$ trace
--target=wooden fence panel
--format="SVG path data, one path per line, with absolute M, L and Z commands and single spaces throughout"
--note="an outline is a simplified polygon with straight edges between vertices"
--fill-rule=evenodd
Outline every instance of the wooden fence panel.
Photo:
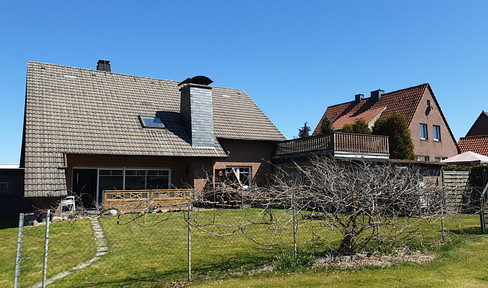
M 462 212 L 466 208 L 463 202 L 463 197 L 466 196 L 469 188 L 469 171 L 443 171 L 443 184 L 447 191 L 446 194 L 446 207 L 447 213 L 452 214 L 457 214 Z

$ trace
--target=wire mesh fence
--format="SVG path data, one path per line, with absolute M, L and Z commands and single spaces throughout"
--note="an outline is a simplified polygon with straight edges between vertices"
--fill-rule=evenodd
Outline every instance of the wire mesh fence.
M 72 213 L 54 211 L 49 217 L 46 210 L 25 217 L 20 249 L 16 249 L 19 238 L 18 217 L 4 218 L 0 232 L 3 243 L 0 255 L 0 287 L 13 287 L 17 278 L 19 287 L 49 287 L 160 287 L 185 283 L 189 280 L 213 279 L 224 275 L 238 275 L 273 270 L 280 266 L 279 257 L 285 255 L 311 255 L 316 259 L 334 259 L 339 256 L 357 257 L 346 253 L 339 253 L 346 237 L 351 235 L 340 229 L 340 221 L 352 221 L 353 210 L 343 211 L 325 210 L 306 194 L 301 194 L 297 185 L 291 185 L 292 190 L 282 189 L 280 193 L 271 195 L 255 189 L 222 189 L 219 195 L 198 195 L 188 202 L 180 203 L 177 209 L 154 204 L 137 202 L 133 212 L 107 208 L 101 212 L 79 211 Z M 433 211 L 426 208 L 427 199 L 423 199 L 418 206 L 424 212 L 407 217 L 403 214 L 376 214 L 366 208 L 359 217 L 356 229 L 364 229 L 364 233 L 357 235 L 356 243 L 361 244 L 357 254 L 394 253 L 402 249 L 414 251 L 428 245 L 443 243 L 463 232 L 480 233 L 480 206 L 472 205 L 471 215 L 448 216 L 445 212 L 446 197 L 441 197 L 435 206 L 440 209 Z M 16 279 L 16 251 L 19 256 L 18 275 Z M 369 205 L 364 198 L 357 202 L 362 205 Z

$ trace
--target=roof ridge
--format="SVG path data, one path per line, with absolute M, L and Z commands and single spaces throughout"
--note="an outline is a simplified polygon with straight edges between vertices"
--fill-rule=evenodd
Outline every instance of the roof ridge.
M 488 134 L 484 134 L 482 135 L 478 135 L 468 136 L 460 137 L 460 139 L 469 139 L 480 138 L 484 138 L 488 137 Z
M 412 89 L 417 88 L 425 85 L 424 90 L 430 85 L 428 82 L 422 84 L 414 86 L 388 92 L 383 94 L 382 96 L 385 96 L 390 94 Z M 332 107 L 336 107 L 341 105 L 348 104 L 356 101 L 353 100 L 351 101 L 345 102 L 333 105 L 327 106 L 327 108 Z M 363 101 L 367 101 L 372 97 L 362 98 L 361 102 Z
M 385 92 L 382 96 L 398 92 L 402 92 L 403 91 L 412 89 L 417 88 L 422 86 L 426 86 L 423 88 L 425 88 L 431 84 L 428 83 L 424 83 L 419 85 L 414 86 L 401 89 L 393 91 L 386 93 Z
M 75 69 L 92 72 L 101 73 L 107 73 L 107 71 L 101 71 L 92 69 L 77 67 L 70 66 L 45 62 L 35 61 L 28 60 L 28 67 L 30 63 L 35 64 L 47 65 L 51 66 L 60 67 Z M 130 77 L 135 77 L 147 79 L 151 80 L 168 81 L 176 83 L 181 83 L 181 81 L 172 80 L 168 79 L 157 78 L 144 76 L 127 74 L 122 73 L 108 72 L 109 73 L 113 75 L 125 76 Z M 229 89 L 238 91 L 242 91 L 247 94 L 244 89 L 230 88 L 231 87 L 215 86 L 209 85 L 209 87 L 225 89 Z

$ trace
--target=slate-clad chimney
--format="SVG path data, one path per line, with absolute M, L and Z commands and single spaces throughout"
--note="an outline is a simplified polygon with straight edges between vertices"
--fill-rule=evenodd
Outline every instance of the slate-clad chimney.
M 379 90 L 371 91 L 371 100 L 374 101 L 378 101 L 380 100 L 382 95 L 384 94 L 384 90 L 378 89 Z
M 212 91 L 212 87 L 208 86 L 213 81 L 204 76 L 196 76 L 179 83 L 181 95 L 180 116 L 183 126 L 190 138 L 191 144 L 193 147 L 206 148 L 215 148 L 215 142 L 213 120 Z
M 97 64 L 97 69 L 98 71 L 102 71 L 111 72 L 111 70 L 110 61 L 106 60 L 99 60 Z
M 364 99 L 364 95 L 362 94 L 356 94 L 355 97 L 355 103 L 360 103 L 362 99 L 363 100 Z

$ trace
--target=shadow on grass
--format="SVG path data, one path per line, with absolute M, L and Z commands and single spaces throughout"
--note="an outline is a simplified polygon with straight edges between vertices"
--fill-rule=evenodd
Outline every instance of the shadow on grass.
M 458 234 L 458 235 L 463 234 L 478 235 L 482 235 L 481 227 L 472 226 L 474 227 L 470 227 L 458 229 L 453 229 L 449 230 L 449 233 Z

